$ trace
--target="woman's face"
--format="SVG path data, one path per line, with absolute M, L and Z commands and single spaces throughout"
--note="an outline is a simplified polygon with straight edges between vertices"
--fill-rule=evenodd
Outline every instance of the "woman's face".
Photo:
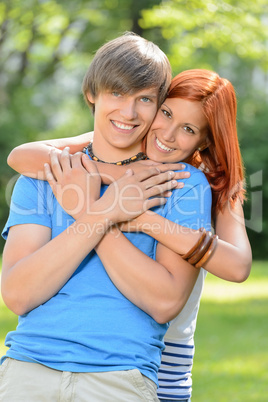
M 206 147 L 207 135 L 207 121 L 202 109 L 201 103 L 196 101 L 190 101 L 179 98 L 167 98 L 160 108 L 147 136 L 146 149 L 147 154 L 150 159 L 159 162 L 175 162 L 182 161 L 189 157 L 199 147 Z

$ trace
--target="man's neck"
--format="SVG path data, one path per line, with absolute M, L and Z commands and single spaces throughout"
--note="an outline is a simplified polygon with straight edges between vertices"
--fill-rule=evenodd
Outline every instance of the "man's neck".
M 115 145 L 108 142 L 101 136 L 94 133 L 93 147 L 92 147 L 94 155 L 98 158 L 108 163 L 112 163 L 124 160 L 133 156 L 142 151 L 142 141 L 139 142 L 132 145 L 127 148 L 117 147 Z

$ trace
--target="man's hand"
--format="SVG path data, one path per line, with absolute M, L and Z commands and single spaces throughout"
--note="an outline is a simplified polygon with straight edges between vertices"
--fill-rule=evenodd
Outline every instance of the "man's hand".
M 147 210 L 156 206 L 163 205 L 166 201 L 166 197 L 170 195 L 170 190 L 180 187 L 180 184 L 174 178 L 176 174 L 172 171 L 166 171 L 162 172 L 158 167 L 149 167 L 137 173 L 130 169 L 118 180 L 111 183 L 103 196 L 99 199 L 101 181 L 96 164 L 89 159 L 87 155 L 80 153 L 71 156 L 67 148 L 59 155 L 52 149 L 50 159 L 50 165 L 45 164 L 45 172 L 46 178 L 51 187 L 53 192 L 59 203 L 65 211 L 76 219 L 80 218 L 84 213 L 91 214 L 104 214 L 110 222 L 117 223 L 132 220 Z
M 96 165 L 83 153 L 78 153 L 70 156 L 68 148 L 65 148 L 59 156 L 54 150 L 51 151 L 50 158 L 50 165 L 45 164 L 45 173 L 46 179 L 50 185 L 57 200 L 64 210 L 75 219 L 77 219 L 85 212 L 90 210 L 92 204 L 99 198 L 101 181 Z

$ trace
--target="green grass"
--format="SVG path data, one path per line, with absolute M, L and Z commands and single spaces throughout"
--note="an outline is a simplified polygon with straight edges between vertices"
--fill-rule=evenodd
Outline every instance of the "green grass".
M 195 339 L 196 347 L 193 374 L 193 402 L 206 402 L 210 401 L 223 402 L 248 402 L 253 401 L 260 402 L 268 401 L 268 291 L 268 262 L 254 262 L 251 274 L 247 281 L 241 284 L 228 283 L 210 275 L 207 278 L 200 308 Z
M 16 328 L 17 323 L 18 319 L 17 316 L 7 309 L 2 300 L 2 298 L 0 298 L 0 357 L 4 355 L 6 350 L 6 348 L 4 345 L 5 337 L 7 333 L 8 332 Z
M 17 316 L 8 309 L 5 305 L 0 294 L 0 357 L 2 357 L 5 353 L 6 349 L 7 349 L 4 344 L 6 333 L 16 328 L 18 320 Z M 2 261 L 0 257 L 0 274 L 1 272 Z
M 193 393 L 192 402 L 264 402 L 268 400 L 268 262 L 254 262 L 251 274 L 247 281 L 241 284 L 235 284 L 223 281 L 211 275 L 207 277 L 200 308 L 195 339 L 196 347 L 193 374 Z M 7 332 L 17 327 L 17 317 L 6 308 L 0 298 L 0 355 L 5 353 L 4 339 Z

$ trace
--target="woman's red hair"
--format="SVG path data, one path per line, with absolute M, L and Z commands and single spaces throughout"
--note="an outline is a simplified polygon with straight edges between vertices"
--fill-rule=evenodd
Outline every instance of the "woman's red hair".
M 204 114 L 208 122 L 208 147 L 202 151 L 196 151 L 186 161 L 196 167 L 201 167 L 206 175 L 212 189 L 213 197 L 213 209 L 214 213 L 221 211 L 230 199 L 232 205 L 238 196 L 243 203 L 245 197 L 244 180 L 244 170 L 238 141 L 236 123 L 237 104 L 235 92 L 231 83 L 226 79 L 222 78 L 216 73 L 212 71 L 199 69 L 185 71 L 177 75 L 172 81 L 169 91 L 168 98 L 180 98 L 188 100 L 201 102 Z

